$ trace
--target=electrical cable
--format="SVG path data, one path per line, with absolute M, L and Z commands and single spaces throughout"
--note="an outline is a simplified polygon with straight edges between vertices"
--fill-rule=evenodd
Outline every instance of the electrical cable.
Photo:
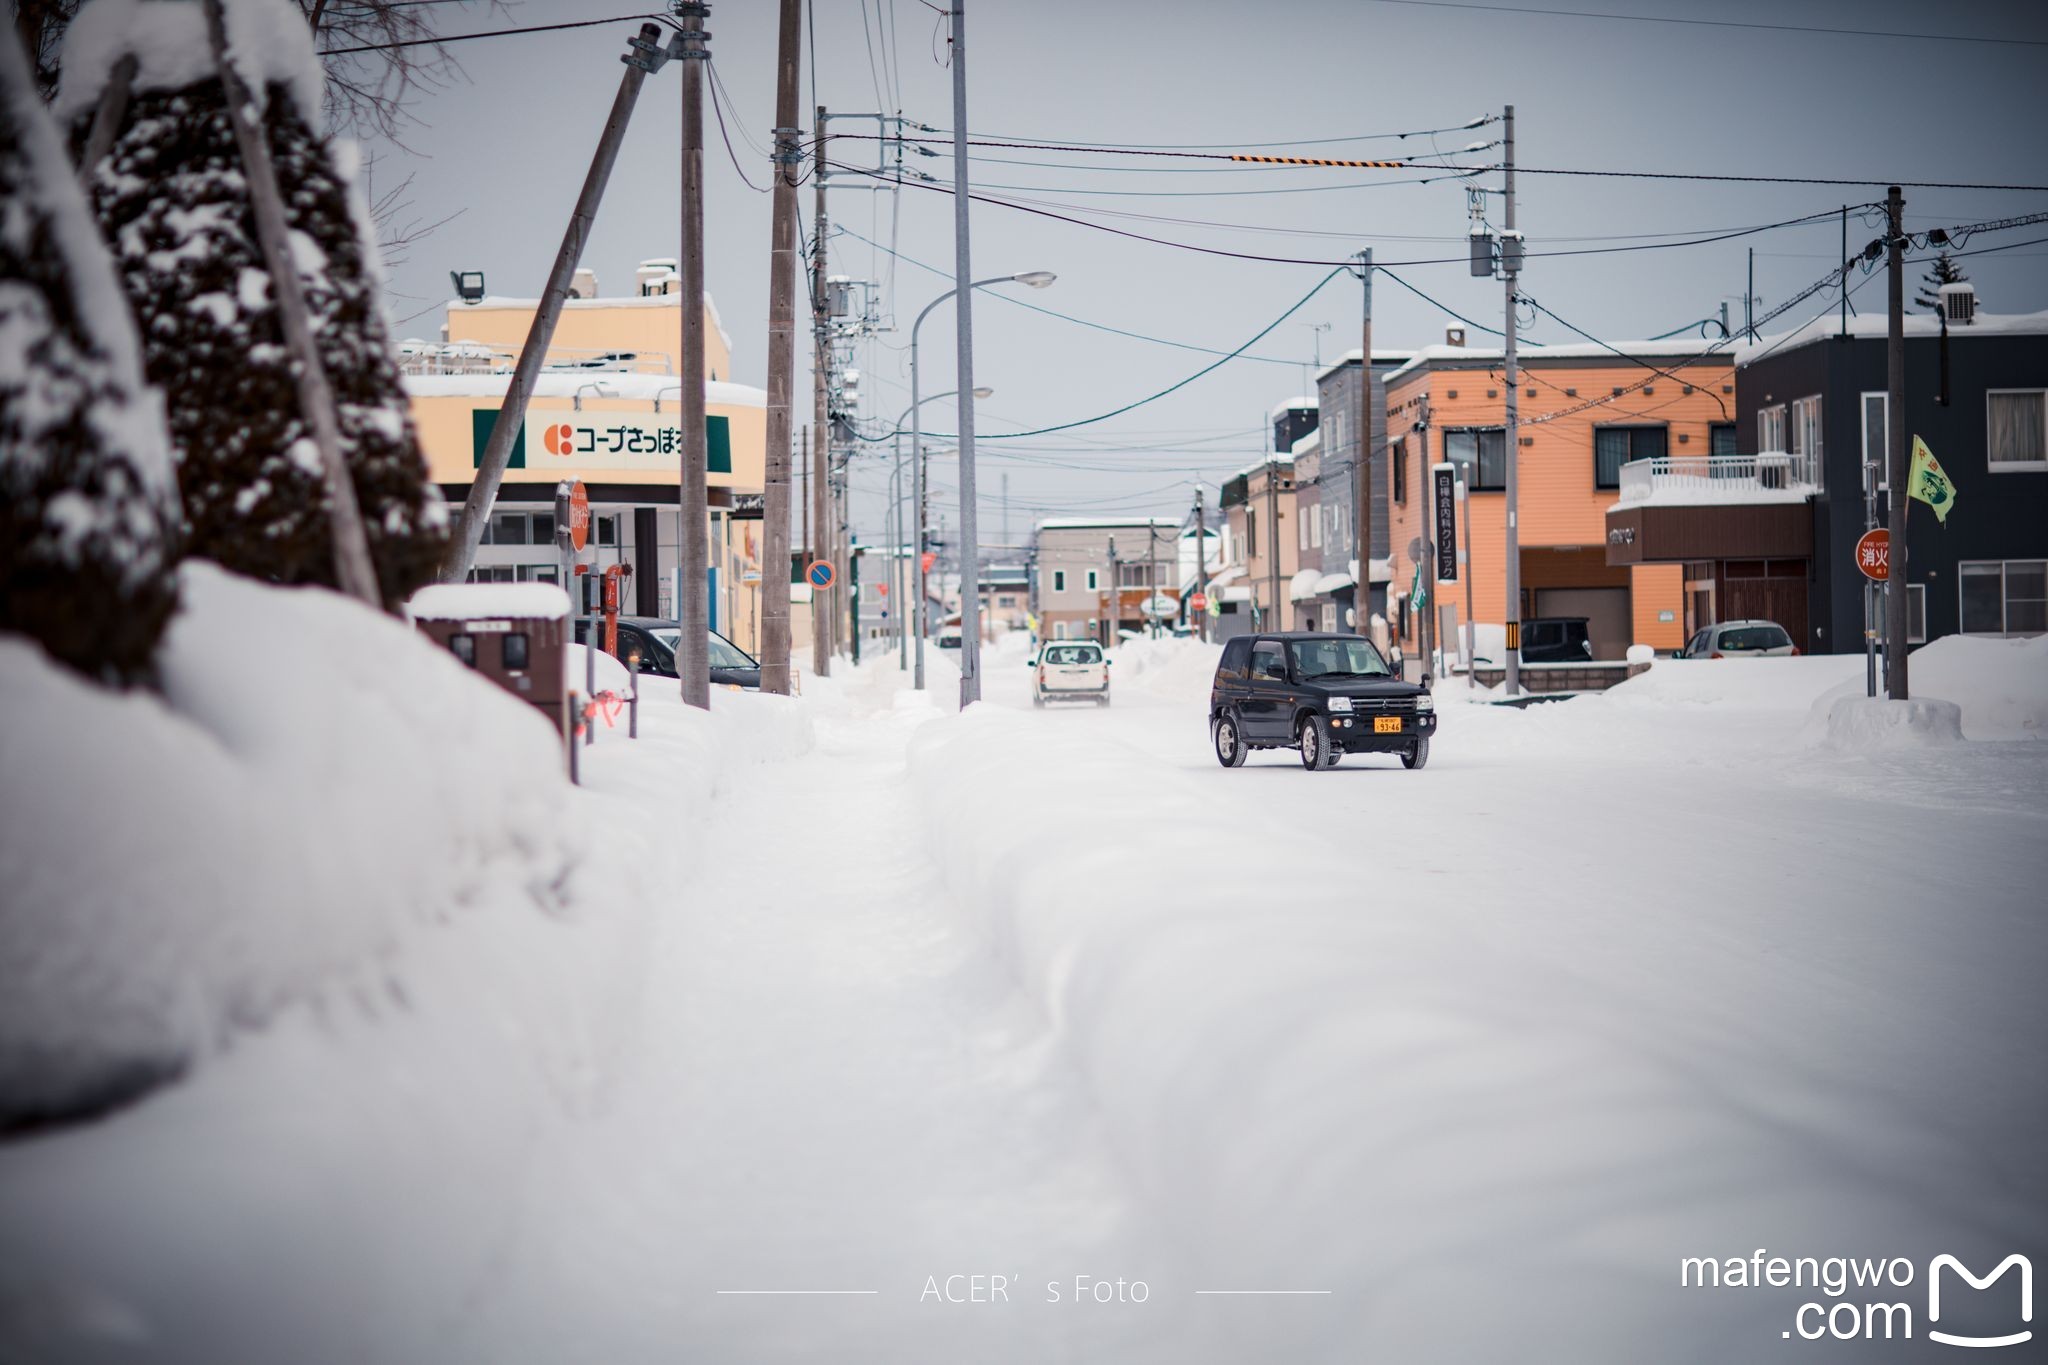
M 724 146 L 739 178 L 746 187 L 757 193 L 768 193 L 770 187 L 756 185 L 746 173 L 737 156 L 728 133 L 723 111 L 724 101 L 721 97 L 722 83 L 716 77 L 715 65 L 706 62 L 713 76 L 711 84 L 711 102 Z
M 1906 39 L 1910 40 L 2048 46 L 2046 41 L 2017 38 L 1857 29 L 1850 29 L 1667 16 L 1597 12 L 1479 3 L 1475 0 L 1376 0 L 1376 3 L 1401 4 L 1417 7 L 1470 10 L 1526 16 L 1563 17 L 1617 21 L 1658 23 L 1853 37 Z
M 575 29 L 641 20 L 659 19 L 664 16 L 648 13 L 636 13 L 601 19 L 574 21 L 489 31 L 320 50 L 316 55 L 323 57 L 424 46 L 440 45 L 486 38 Z

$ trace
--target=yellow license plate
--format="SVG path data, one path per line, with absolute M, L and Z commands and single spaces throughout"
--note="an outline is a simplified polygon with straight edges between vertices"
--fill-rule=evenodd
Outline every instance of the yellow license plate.
M 1402 719 L 1397 716 L 1383 716 L 1375 718 L 1373 723 L 1374 733 L 1378 734 L 1389 733 L 1399 733 L 1402 728 Z

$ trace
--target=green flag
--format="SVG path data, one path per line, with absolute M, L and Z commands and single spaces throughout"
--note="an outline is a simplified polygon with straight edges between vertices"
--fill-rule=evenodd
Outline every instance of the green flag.
M 1913 440 L 1912 459 L 1908 483 L 1909 497 L 1927 503 L 1943 524 L 1954 503 L 1955 486 L 1921 438 L 1916 435 Z
M 1422 565 L 1418 562 L 1415 569 L 1411 594 L 1412 609 L 1419 613 L 1426 609 L 1428 601 L 1428 590 L 1424 580 Z

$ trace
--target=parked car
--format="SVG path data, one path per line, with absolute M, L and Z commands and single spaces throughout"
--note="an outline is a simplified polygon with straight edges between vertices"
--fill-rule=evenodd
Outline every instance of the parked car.
M 941 649 L 952 649 L 956 650 L 962 647 L 961 627 L 956 624 L 941 626 L 936 636 L 936 646 Z
M 622 616 L 618 618 L 618 657 L 627 661 L 637 652 L 641 672 L 669 678 L 678 677 L 675 655 L 682 631 L 679 622 L 660 618 Z M 756 690 L 760 685 L 760 667 L 757 661 L 715 631 L 709 633 L 710 683 Z M 584 619 L 576 620 L 575 640 L 584 642 L 587 624 Z
M 1226 643 L 1212 687 L 1209 720 L 1216 757 L 1227 769 L 1241 766 L 1250 750 L 1293 747 L 1310 772 L 1334 766 L 1345 753 L 1396 753 L 1409 770 L 1425 766 L 1437 720 L 1426 674 L 1421 685 L 1401 681 L 1370 640 L 1356 635 L 1295 632 L 1237 637 Z
M 1091 700 L 1101 707 L 1110 703 L 1109 659 L 1099 644 L 1093 641 L 1054 641 L 1045 643 L 1040 649 L 1033 680 L 1033 702 L 1040 707 L 1057 700 Z
M 1727 657 L 1783 657 L 1799 655 L 1800 651 L 1782 625 L 1766 620 L 1744 620 L 1720 623 L 1698 631 L 1676 657 L 1715 659 Z
M 1588 618 L 1580 617 L 1529 618 L 1522 623 L 1520 659 L 1522 663 L 1583 663 L 1594 658 L 1588 631 Z

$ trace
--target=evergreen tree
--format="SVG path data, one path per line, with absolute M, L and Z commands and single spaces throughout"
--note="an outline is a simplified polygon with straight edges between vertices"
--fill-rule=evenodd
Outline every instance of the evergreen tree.
M 1917 306 L 1927 311 L 1938 312 L 1942 308 L 1939 291 L 1941 285 L 1965 282 L 1968 278 L 1954 262 L 1948 252 L 1944 251 L 1939 253 L 1928 270 L 1923 276 L 1923 286 L 1916 300 Z
M 168 89 L 152 88 L 147 60 L 120 131 L 90 182 L 93 206 L 114 253 L 143 338 L 145 371 L 168 402 L 172 446 L 182 491 L 187 551 L 241 573 L 281 584 L 335 584 L 333 547 L 317 449 L 302 415 L 220 85 L 214 76 Z M 383 598 L 394 605 L 434 578 L 445 550 L 447 514 L 427 471 L 381 311 L 374 258 L 334 145 L 314 131 L 306 103 L 289 77 L 256 68 L 243 73 L 266 95 L 264 122 L 293 234 L 295 256 L 336 403 L 344 456 L 353 477 Z M 90 113 L 77 117 L 73 137 L 82 142 Z
M 55 659 L 96 680 L 124 684 L 149 679 L 158 640 L 177 604 L 172 545 L 176 500 L 160 405 L 143 383 L 132 320 L 57 133 L 38 96 L 17 37 L 0 32 L 0 576 L 0 631 L 31 636 Z

